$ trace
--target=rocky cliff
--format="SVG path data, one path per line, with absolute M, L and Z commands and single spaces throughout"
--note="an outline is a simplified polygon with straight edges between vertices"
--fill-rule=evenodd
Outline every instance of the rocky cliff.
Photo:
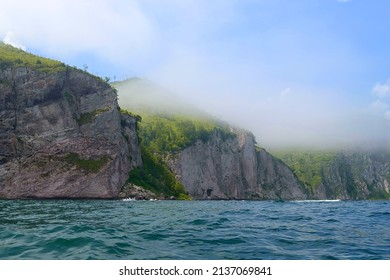
M 126 81 L 115 83 L 118 93 L 121 106 L 137 114 L 141 115 L 142 119 L 139 130 L 139 134 L 143 148 L 164 161 L 180 183 L 185 187 L 191 197 L 195 199 L 304 199 L 308 197 L 308 193 L 288 166 L 265 151 L 256 147 L 254 136 L 250 133 L 240 129 L 232 128 L 227 124 L 210 116 L 186 103 L 179 98 L 154 84 L 142 79 L 131 79 Z M 138 184 L 151 185 L 151 181 L 147 184 L 138 178 L 133 182 Z
M 227 137 L 217 131 L 212 134 L 208 141 L 197 140 L 193 145 L 184 149 L 176 154 L 169 160 L 169 164 L 192 197 L 196 199 L 279 199 L 285 200 L 298 199 L 306 199 L 307 195 L 306 191 L 299 183 L 295 176 L 288 167 L 282 161 L 278 160 L 262 149 L 256 149 L 254 138 L 252 134 L 241 130 L 235 130 L 233 136 Z
M 329 198 L 336 199 L 390 199 L 390 153 L 385 151 L 377 152 L 366 151 L 366 152 L 359 151 L 351 152 L 344 151 L 338 153 L 333 163 L 327 168 L 325 165 L 322 169 L 322 178 L 321 182 L 313 192 L 313 197 L 321 199 Z
M 140 126 L 140 136 L 145 149 L 164 158 L 177 178 L 188 191 L 191 196 L 196 199 L 367 199 L 389 199 L 390 165 L 390 153 L 385 151 L 372 152 L 374 151 L 349 152 L 337 150 L 323 151 L 273 151 L 272 155 L 256 146 L 253 135 L 238 129 L 232 129 L 227 125 L 190 106 L 174 96 L 147 81 L 139 79 L 131 79 L 116 84 L 122 106 L 142 116 L 143 120 Z
M 390 179 L 390 153 L 384 149 L 378 150 L 355 150 L 311 151 L 298 150 L 288 151 L 281 151 L 275 152 L 275 155 L 283 160 L 293 171 L 307 190 L 311 199 L 390 199 L 389 185 Z
M 276 158 L 263 149 L 257 148 L 253 135 L 243 130 L 230 128 L 227 124 L 209 118 L 194 110 L 192 116 L 176 115 L 172 112 L 162 112 L 155 108 L 152 115 L 145 114 L 140 130 L 136 130 L 139 118 L 129 112 L 119 112 L 116 91 L 102 80 L 87 73 L 49 60 L 18 52 L 9 55 L 14 49 L 0 45 L 0 198 L 114 198 L 140 191 L 137 186 L 121 190 L 129 178 L 129 171 L 133 169 L 133 179 L 158 193 L 159 197 L 167 196 L 186 197 L 186 191 L 195 199 L 390 199 L 390 153 L 383 151 L 349 151 L 296 153 L 281 153 Z M 143 140 L 143 156 L 147 160 L 143 167 L 139 139 Z M 140 192 L 144 197 L 148 192 Z
M 0 197 L 5 198 L 115 198 L 128 178 L 128 173 L 132 167 L 141 165 L 141 157 L 135 130 L 135 119 L 130 116 L 121 116 L 118 107 L 116 93 L 107 83 L 82 71 L 64 66 L 51 72 L 39 67 L 30 67 L 24 63 L 23 58 L 15 64 L 3 60 L 0 69 Z M 40 59 L 36 57 L 37 65 L 43 64 Z M 35 59 L 29 55 L 28 59 Z

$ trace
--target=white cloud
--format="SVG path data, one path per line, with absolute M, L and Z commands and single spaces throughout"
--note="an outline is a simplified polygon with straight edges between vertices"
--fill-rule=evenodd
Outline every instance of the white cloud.
M 273 14 L 281 8 L 275 4 L 268 4 L 252 13 L 263 20 L 256 22 L 243 11 L 250 7 L 249 2 L 275 2 L 279 1 L 195 0 L 115 0 L 50 0 L 2 0 L 0 12 L 0 39 L 11 29 L 19 40 L 30 49 L 38 50 L 42 55 L 65 61 L 70 57 L 76 57 L 82 65 L 91 63 L 80 60 L 98 58 L 110 67 L 120 69 L 118 75 L 134 74 L 144 76 L 170 87 L 177 86 L 181 95 L 189 99 L 197 106 L 228 121 L 244 126 L 257 133 L 260 143 L 288 142 L 295 140 L 314 139 L 317 132 L 322 131 L 328 119 L 350 110 L 353 99 L 343 100 L 334 86 L 327 84 L 328 89 L 316 84 L 320 77 L 331 76 L 336 77 L 338 73 L 347 73 L 357 68 L 354 56 L 353 49 L 320 25 L 305 24 L 304 28 L 283 22 L 283 17 L 291 13 Z M 384 102 L 376 101 L 369 107 L 383 115 L 388 108 Z M 267 7 L 274 5 L 278 9 L 267 11 Z M 248 2 L 242 7 L 234 7 L 243 2 Z M 311 34 L 305 31 L 311 29 L 316 31 Z M 267 23 L 268 12 L 272 20 Z M 322 134 L 315 139 L 321 142 Z M 95 71 L 90 64 L 89 70 Z
M 20 43 L 21 42 L 17 40 L 13 32 L 9 31 L 6 34 L 6 35 L 3 40 L 4 43 L 7 44 L 12 45 L 12 46 L 23 50 L 26 51 L 26 47 Z
M 370 113 L 377 115 L 381 115 L 389 108 L 388 104 L 385 103 L 380 100 L 376 100 L 369 105 L 369 109 Z
M 231 18 L 235 11 L 232 7 L 233 0 L 217 1 L 195 0 L 182 1 L 176 0 L 119 0 L 115 1 L 101 0 L 54 0 L 50 1 L 44 0 L 31 1 L 27 0 L 2 0 L 0 12 L 0 38 L 10 30 L 14 31 L 27 47 L 31 49 L 38 49 L 47 55 L 58 57 L 75 56 L 84 53 L 93 54 L 117 64 L 127 64 L 141 61 L 145 63 L 153 56 L 163 53 L 169 55 L 169 51 L 178 43 L 183 41 L 190 46 L 197 42 L 200 36 L 217 29 Z
M 22 0 L 17 1 L 11 0 L 6 0 L 1 3 L 0 20 L 0 36 L 12 29 L 29 49 L 38 49 L 51 56 L 64 58 L 82 53 L 89 53 L 116 63 L 122 62 L 124 56 L 131 57 L 140 57 L 153 45 L 154 27 L 150 21 L 136 1 L 126 1 L 116 2 L 100 0 L 87 0 L 83 1 L 71 0 L 55 0 L 51 1 L 39 0 L 34 1 Z
M 388 97 L 390 96 L 390 80 L 386 81 L 388 82 L 382 84 L 378 83 L 373 87 L 372 92 L 377 96 L 381 98 Z

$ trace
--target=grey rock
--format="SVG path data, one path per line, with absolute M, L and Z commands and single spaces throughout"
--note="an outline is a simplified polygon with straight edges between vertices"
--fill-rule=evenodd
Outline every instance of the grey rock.
M 274 158 L 264 150 L 256 151 L 254 138 L 252 134 L 241 130 L 234 130 L 235 137 L 224 138 L 219 132 L 215 132 L 207 142 L 197 140 L 195 144 L 185 149 L 171 157 L 168 162 L 174 172 L 193 198 L 198 199 L 301 199 L 307 198 L 307 194 L 290 169 L 282 162 Z
M 323 167 L 323 179 L 321 183 L 313 194 L 313 198 L 320 199 L 369 199 L 390 198 L 390 153 L 387 151 L 339 151 L 337 157 L 330 167 Z
M 118 196 L 118 198 L 122 198 L 124 199 L 129 198 L 137 200 L 146 200 L 157 199 L 157 197 L 154 193 L 139 186 L 129 183 L 127 183 L 122 189 Z
M 122 124 L 115 91 L 109 85 L 84 72 L 70 68 L 65 71 L 51 74 L 37 71 L 27 68 L 7 68 L 0 71 L 0 108 L 0 197 L 7 198 L 115 198 L 127 179 L 129 170 L 142 164 L 139 148 L 133 121 L 128 116 Z

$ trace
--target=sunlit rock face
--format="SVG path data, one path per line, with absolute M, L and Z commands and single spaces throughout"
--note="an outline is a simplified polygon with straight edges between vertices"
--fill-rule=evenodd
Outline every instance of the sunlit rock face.
M 315 126 L 311 132 L 315 139 L 303 134 L 298 150 L 298 158 L 291 154 L 287 146 L 275 146 L 271 149 L 273 156 L 265 150 L 256 147 L 253 135 L 246 131 L 231 127 L 225 123 L 222 127 L 223 132 L 216 130 L 208 137 L 204 138 L 193 135 L 190 144 L 177 150 L 166 150 L 161 153 L 170 166 L 172 171 L 194 199 L 279 199 L 283 200 L 318 199 L 389 199 L 390 166 L 389 141 L 388 132 L 390 127 L 388 121 L 363 116 L 347 117 L 342 122 L 337 118 L 320 126 Z M 140 79 L 131 79 L 116 84 L 123 107 L 140 114 L 156 116 L 162 115 L 187 117 L 187 121 L 194 123 L 198 120 L 207 120 L 212 125 L 218 126 L 218 121 L 204 112 L 200 111 L 148 81 Z M 264 137 L 271 136 L 294 147 L 294 135 L 277 134 L 267 135 L 269 131 L 263 130 L 257 133 Z M 150 131 L 148 137 L 156 137 L 154 131 Z M 291 134 L 301 134 L 298 130 Z M 170 139 L 167 132 L 164 138 Z M 319 141 L 313 146 L 314 140 Z
M 320 173 L 321 178 L 318 184 L 310 187 L 305 181 L 299 179 L 291 168 L 281 160 L 272 156 L 266 150 L 256 148 L 253 135 L 247 132 L 237 130 L 234 137 L 224 139 L 221 134 L 216 133 L 206 142 L 199 140 L 194 144 L 171 157 L 169 163 L 179 179 L 189 192 L 191 196 L 197 199 L 268 199 L 275 200 L 330 199 L 356 200 L 363 199 L 390 199 L 390 153 L 383 150 L 371 151 L 336 151 L 332 160 L 319 163 Z
M 221 134 L 216 133 L 206 142 L 199 140 L 193 145 L 179 152 L 170 162 L 171 166 L 192 197 L 199 199 L 283 199 L 287 200 L 296 199 L 306 199 L 307 195 L 304 188 L 300 185 L 297 179 L 290 169 L 282 162 L 273 157 L 263 149 L 256 150 L 253 134 L 239 130 L 235 130 L 235 137 L 224 139 Z
M 132 168 L 141 164 L 141 157 L 135 130 L 135 120 L 128 116 L 121 116 L 118 107 L 116 93 L 107 83 L 82 71 L 67 67 L 62 71 L 51 73 L 25 67 L 8 67 L 0 69 L 0 197 L 5 198 L 115 198 L 128 177 L 128 173 Z
M 323 180 L 313 193 L 313 197 L 321 199 L 390 199 L 390 190 L 389 186 L 390 178 L 390 152 L 383 150 L 377 151 L 340 151 L 331 165 L 327 167 L 322 168 L 323 172 Z

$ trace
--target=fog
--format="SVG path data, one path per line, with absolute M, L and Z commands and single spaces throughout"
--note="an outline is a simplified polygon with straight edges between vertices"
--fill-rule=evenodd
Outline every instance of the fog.
M 275 79 L 266 70 L 257 73 L 256 69 L 251 69 L 252 65 L 242 65 L 232 64 L 226 68 L 227 63 L 222 68 L 211 59 L 197 70 L 196 66 L 192 68 L 191 73 L 180 71 L 181 67 L 174 69 L 164 69 L 163 74 L 156 74 L 153 78 L 166 88 L 168 88 L 183 99 L 206 112 L 233 125 L 241 127 L 253 132 L 259 144 L 267 149 L 296 148 L 331 149 L 335 148 L 350 149 L 363 149 L 390 148 L 390 122 L 386 117 L 388 106 L 384 100 L 377 96 L 378 87 L 383 98 L 387 93 L 387 83 L 377 84 L 365 92 L 346 92 L 325 85 L 320 87 L 309 83 L 302 84 L 289 81 Z M 192 65 L 190 60 L 186 65 Z M 361 102 L 363 96 L 364 102 Z
M 390 11 L 386 0 L 370 1 L 292 1 L 190 0 L 186 1 L 170 0 L 153 1 L 149 0 L 101 0 L 93 1 L 59 0 L 53 1 L 3 0 L 0 11 L 0 37 L 3 41 L 37 54 L 53 58 L 82 69 L 86 65 L 91 73 L 116 80 L 134 76 L 146 78 L 179 97 L 182 111 L 189 111 L 189 106 L 193 106 L 218 118 L 252 131 L 260 145 L 270 149 L 295 146 L 320 148 L 337 147 L 366 147 L 389 146 L 390 92 L 390 44 L 388 28 L 390 24 Z M 170 106 L 177 98 L 164 94 L 154 101 L 161 106 Z
M 367 111 L 352 110 L 344 105 L 341 97 L 328 95 L 322 96 L 299 93 L 295 92 L 291 89 L 286 89 L 273 96 L 265 97 L 259 93 L 256 98 L 247 100 L 228 90 L 224 92 L 208 92 L 204 89 L 196 92 L 194 88 L 185 90 L 183 86 L 179 91 L 178 86 L 170 88 L 149 80 L 141 80 L 113 84 L 118 90 L 119 103 L 121 107 L 132 109 L 137 112 L 146 109 L 156 113 L 165 112 L 212 117 L 251 131 L 255 136 L 259 145 L 269 150 L 278 149 L 303 148 L 308 149 L 362 149 L 367 150 L 388 148 L 390 144 L 390 122 Z M 243 93 L 244 97 L 249 95 Z

